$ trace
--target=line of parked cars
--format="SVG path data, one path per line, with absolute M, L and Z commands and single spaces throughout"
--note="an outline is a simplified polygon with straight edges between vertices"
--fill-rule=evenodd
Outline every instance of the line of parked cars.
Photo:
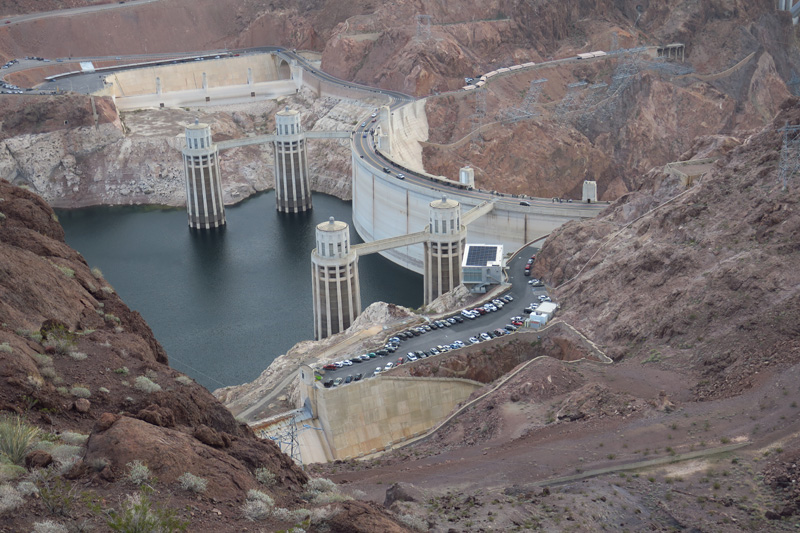
M 442 329 L 464 322 L 465 318 L 472 320 L 486 314 L 496 311 L 515 299 L 510 295 L 505 295 L 474 309 L 462 311 L 460 315 L 455 315 L 408 329 L 388 339 L 383 348 L 370 352 L 324 365 L 323 370 L 335 370 L 360 364 L 375 359 L 388 356 L 396 352 L 402 341 L 416 337 L 437 329 Z M 457 340 L 448 344 L 438 345 L 426 350 L 409 351 L 405 356 L 388 362 L 377 367 L 372 371 L 371 375 L 376 376 L 406 362 L 411 362 L 464 347 L 468 344 L 463 341 Z M 469 343 L 473 344 L 511 333 L 523 324 L 522 317 L 512 317 L 512 322 L 501 328 L 490 331 L 479 333 L 469 339 Z M 365 373 L 359 373 L 324 381 L 322 386 L 329 388 L 357 381 L 369 376 L 369 370 Z
M 533 265 L 535 261 L 536 255 L 534 254 L 529 258 L 531 259 L 528 259 L 524 268 L 524 275 L 526 276 L 530 276 L 530 272 Z

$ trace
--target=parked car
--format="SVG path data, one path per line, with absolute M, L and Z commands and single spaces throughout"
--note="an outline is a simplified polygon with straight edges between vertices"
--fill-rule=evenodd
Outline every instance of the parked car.
M 323 366 L 324 371 L 325 370 L 335 370 L 337 367 L 333 364 L 327 364 Z
M 394 363 L 390 362 L 386 364 L 384 368 L 384 371 L 388 371 L 390 370 L 394 367 Z
M 333 385 L 333 381 L 331 378 L 323 383 L 323 386 L 326 388 L 331 388 Z
M 378 367 L 374 370 L 373 375 L 374 377 L 382 372 L 382 368 L 380 367 Z
M 411 361 L 415 361 L 418 359 L 414 352 L 408 352 L 406 357 Z
M 485 332 L 480 334 L 480 338 L 486 341 L 491 340 L 492 337 L 487 333 L 486 334 Z
M 361 373 L 359 373 L 354 376 L 353 381 L 359 381 L 363 378 L 363 374 Z
M 475 336 L 473 336 L 469 338 L 469 342 L 472 344 L 476 344 L 480 342 L 479 338 Z
M 344 380 L 340 377 L 334 380 L 333 385 L 335 387 L 340 385 L 343 381 Z
M 517 326 L 516 326 L 512 324 L 508 324 L 504 326 L 506 330 L 510 331 L 511 332 L 515 331 L 518 329 Z
M 342 363 L 345 366 L 352 366 L 353 362 L 349 360 L 343 360 Z
M 353 376 L 351 375 L 349 375 L 345 377 L 344 383 L 347 384 L 351 383 L 353 380 Z

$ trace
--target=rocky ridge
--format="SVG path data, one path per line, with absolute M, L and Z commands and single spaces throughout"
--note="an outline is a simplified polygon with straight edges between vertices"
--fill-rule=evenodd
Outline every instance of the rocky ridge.
M 98 271 L 90 268 L 79 254 L 67 246 L 53 212 L 40 197 L 0 179 L 0 412 L 0 429 L 8 433 L 10 423 L 37 429 L 19 455 L 12 455 L 5 440 L 0 446 L 3 461 L 0 470 L 0 514 L 6 529 L 27 532 L 38 522 L 57 522 L 64 531 L 73 527 L 105 527 L 112 516 L 134 516 L 143 500 L 151 511 L 173 509 L 174 518 L 192 530 L 243 531 L 255 519 L 268 528 L 303 526 L 309 531 L 327 530 L 344 531 L 346 521 L 387 531 L 406 530 L 373 504 L 353 502 L 334 485 L 323 482 L 318 489 L 299 468 L 270 441 L 260 440 L 201 386 L 168 366 L 168 357 L 139 314 L 128 309 Z

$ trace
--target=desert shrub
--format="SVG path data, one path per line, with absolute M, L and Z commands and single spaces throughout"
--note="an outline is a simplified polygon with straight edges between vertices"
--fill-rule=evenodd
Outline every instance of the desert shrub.
M 50 366 L 40 368 L 40 375 L 44 378 L 53 380 L 58 376 L 57 372 L 54 367 Z
M 17 490 L 9 484 L 0 485 L 0 515 L 8 513 L 15 510 L 23 504 L 24 500 Z
M 60 444 L 53 447 L 49 452 L 53 458 L 55 460 L 62 463 L 71 461 L 75 458 L 79 457 L 83 454 L 84 448 L 80 446 L 65 444 Z
M 15 415 L 0 418 L 0 455 L 4 457 L 10 462 L 17 465 L 21 464 L 40 434 L 39 428 L 31 425 L 24 421 L 21 417 Z
M 93 470 L 99 472 L 103 470 L 111 464 L 110 460 L 104 457 L 96 457 L 89 460 L 88 463 L 89 467 Z
M 69 356 L 75 360 L 80 361 L 87 359 L 88 355 L 85 353 L 75 351 L 77 352 L 71 352 L 70 351 Z
M 255 472 L 255 476 L 257 481 L 262 484 L 268 487 L 273 486 L 276 482 L 276 478 L 275 474 L 268 469 L 264 467 L 259 467 Z
M 174 377 L 175 381 L 183 385 L 190 385 L 194 383 L 194 381 L 190 378 L 189 377 L 184 375 L 180 375 L 175 378 Z
M 139 460 L 135 460 L 126 464 L 128 468 L 128 474 L 127 479 L 131 482 L 137 485 L 141 485 L 147 482 L 151 476 L 151 472 L 147 466 Z
M 178 478 L 182 489 L 185 490 L 196 493 L 204 493 L 207 487 L 207 480 L 205 479 L 187 472 L 182 475 Z
M 103 286 L 102 288 L 101 286 L 101 291 L 109 295 L 114 293 L 114 289 L 112 287 L 108 286 Z
M 122 320 L 118 317 L 114 315 L 109 313 L 110 314 L 104 314 L 104 319 L 107 320 L 120 324 Z
M 57 269 L 63 273 L 66 277 L 70 278 L 74 278 L 75 276 L 75 271 L 72 269 L 68 267 L 61 265 L 58 264 L 51 261 L 51 264 Z
M 39 367 L 52 366 L 53 360 L 49 355 L 43 354 L 34 353 L 31 356 Z
M 32 533 L 70 533 L 67 527 L 57 522 L 47 520 L 43 522 L 35 522 L 33 527 Z
M 94 266 L 91 270 L 92 275 L 96 278 L 99 279 L 103 277 L 103 274 L 100 268 Z
M 124 366 L 114 370 L 115 373 L 123 375 L 127 375 L 129 373 L 129 369 L 125 366 Z
M 56 471 L 51 468 L 47 468 L 49 469 L 37 471 L 34 477 L 36 487 L 38 490 L 40 500 L 50 514 L 57 516 L 70 516 L 72 511 L 73 506 L 79 495 L 78 489 L 70 482 L 57 475 Z
M 86 443 L 89 437 L 90 436 L 79 433 L 70 431 L 65 431 L 60 434 L 60 438 L 63 443 L 73 445 L 82 445 Z
M 3 483 L 15 480 L 24 476 L 27 474 L 27 470 L 22 466 L 17 465 L 9 463 L 0 462 L 0 483 Z
M 104 387 L 100 387 L 98 390 L 98 392 L 105 394 L 111 393 L 110 392 L 110 390 Z
M 118 511 L 114 510 L 109 510 L 109 517 L 108 526 L 114 531 L 126 533 L 171 533 L 177 531 L 187 531 L 188 523 L 178 518 L 174 510 L 152 504 L 146 493 L 129 495 Z
M 251 489 L 247 495 L 247 500 L 242 507 L 242 512 L 245 518 L 252 521 L 264 520 L 270 516 L 274 507 L 274 501 L 270 496 L 263 492 Z
M 337 491 L 338 489 L 337 485 L 329 479 L 325 478 L 311 478 L 308 482 L 305 487 L 307 491 L 324 492 L 328 492 Z
M 0 343 L 0 352 L 11 353 L 13 353 L 13 349 L 8 342 L 2 342 L 4 343 Z
M 280 508 L 275 508 L 272 512 L 272 517 L 277 520 L 284 522 L 301 522 L 309 518 L 311 513 L 306 509 L 301 508 L 294 510 L 290 510 L 282 507 Z
M 75 334 L 62 325 L 60 326 L 53 327 L 43 332 L 45 337 L 41 344 L 47 348 L 51 348 L 57 353 L 65 355 L 74 350 L 76 346 Z
M 30 481 L 22 481 L 17 484 L 17 491 L 23 496 L 30 496 L 38 494 L 38 489 L 34 483 Z
M 74 396 L 80 398 L 87 398 L 91 397 L 91 392 L 88 388 L 79 386 L 75 386 L 70 389 L 70 393 Z
M 413 530 L 416 531 L 424 532 L 429 530 L 428 524 L 422 518 L 412 515 L 404 514 L 398 516 L 398 520 Z
M 317 505 L 327 505 L 325 504 L 340 502 L 352 500 L 353 498 L 349 495 L 338 492 L 326 492 L 316 494 L 311 497 L 311 502 Z
M 160 385 L 154 382 L 149 378 L 145 376 L 140 376 L 135 379 L 134 387 L 139 390 L 146 393 L 153 393 L 162 390 Z
M 64 396 L 70 395 L 69 394 L 69 390 L 67 387 L 61 386 L 62 387 L 57 387 L 56 391 L 60 394 Z

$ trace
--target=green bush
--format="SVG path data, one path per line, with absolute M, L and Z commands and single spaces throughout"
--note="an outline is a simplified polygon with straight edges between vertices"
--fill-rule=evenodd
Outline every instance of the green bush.
M 242 507 L 242 512 L 245 518 L 251 521 L 256 521 L 263 520 L 270 517 L 274 507 L 274 501 L 270 496 L 260 491 L 254 490 L 249 490 L 247 496 L 247 500 Z
M 87 398 L 91 397 L 91 391 L 85 387 L 75 386 L 71 388 L 70 393 L 74 396 L 80 398 Z
M 177 531 L 186 531 L 189 523 L 178 519 L 174 510 L 152 504 L 146 492 L 127 496 L 127 501 L 123 503 L 119 511 L 113 510 L 109 511 L 110 520 L 106 523 L 114 531 L 125 533 L 171 533 Z
M 45 337 L 41 344 L 47 348 L 51 348 L 57 353 L 65 355 L 74 350 L 76 346 L 75 334 L 63 326 L 57 326 L 43 332 Z
M 151 472 L 147 466 L 139 460 L 135 460 L 126 464 L 129 469 L 127 479 L 137 485 L 142 485 L 150 480 Z
M 13 349 L 8 342 L 2 342 L 4 343 L 0 343 L 0 352 L 11 353 L 13 353 Z
M 256 480 L 260 483 L 268 487 L 273 486 L 276 482 L 276 478 L 275 474 L 265 467 L 261 467 L 256 470 L 255 473 Z
M 182 489 L 185 490 L 196 493 L 204 493 L 207 487 L 207 480 L 205 479 L 187 472 L 182 475 L 178 478 Z
M 99 267 L 93 267 L 91 270 L 92 275 L 96 278 L 99 279 L 103 277 L 103 274 Z
M 73 506 L 79 495 L 77 487 L 73 486 L 71 482 L 65 480 L 59 476 L 51 469 L 39 471 L 35 477 L 35 483 L 39 493 L 40 500 L 47 510 L 53 515 L 66 517 L 71 515 Z
M 23 504 L 24 500 L 17 490 L 10 485 L 4 484 L 0 486 L 0 515 L 10 512 L 15 510 Z
M 137 389 L 146 393 L 151 393 L 161 391 L 161 386 L 154 382 L 149 378 L 145 376 L 140 376 L 135 379 L 134 386 Z
M 28 452 L 35 443 L 40 433 L 40 429 L 27 423 L 20 416 L 14 415 L 0 418 L 0 455 L 4 456 L 10 462 L 18 465 L 22 463 Z

